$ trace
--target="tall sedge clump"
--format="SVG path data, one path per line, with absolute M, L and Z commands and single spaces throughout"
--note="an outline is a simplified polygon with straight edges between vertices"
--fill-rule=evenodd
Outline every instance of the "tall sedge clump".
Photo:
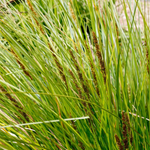
M 0 91 L 4 93 L 5 95 L 12 103 L 16 108 L 21 115 L 25 118 L 25 120 L 29 122 L 29 117 L 28 116 L 24 111 L 22 106 L 20 106 L 20 105 L 17 101 L 17 100 L 12 97 L 7 91 L 5 88 L 0 85 Z M 25 121 L 18 116 L 18 118 L 24 122 Z
M 119 137 L 117 136 L 119 135 L 115 135 L 116 142 L 118 146 L 119 150 L 122 150 L 130 148 L 129 147 L 129 143 L 133 144 L 131 143 L 133 143 L 133 138 L 132 133 L 130 129 L 130 123 L 128 115 L 122 111 L 122 127 L 121 134 L 123 138 L 122 140 L 122 144 Z
M 102 58 L 102 56 L 98 42 L 95 32 L 93 32 L 92 31 L 93 41 L 95 45 L 96 50 L 96 54 L 98 58 L 100 67 L 101 67 L 101 71 L 103 75 L 104 82 L 106 83 L 106 73 L 105 64 Z

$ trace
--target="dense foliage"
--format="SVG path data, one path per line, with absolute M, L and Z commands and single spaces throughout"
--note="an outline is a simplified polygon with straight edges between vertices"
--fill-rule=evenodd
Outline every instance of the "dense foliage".
M 101 150 L 126 149 L 150 149 L 150 119 L 150 97 L 149 51 L 150 47 L 149 36 L 149 28 L 139 4 L 137 0 L 135 8 L 139 10 L 143 18 L 145 27 L 143 32 L 137 29 L 137 24 L 134 20 L 134 12 L 131 19 L 127 16 L 125 0 L 122 3 L 126 17 L 128 29 L 124 30 L 120 24 L 114 0 L 105 1 L 97 0 L 40 0 L 10 1 L 0 0 L 0 149 L 7 149 L 26 150 L 34 149 L 43 150 L 70 149 Z

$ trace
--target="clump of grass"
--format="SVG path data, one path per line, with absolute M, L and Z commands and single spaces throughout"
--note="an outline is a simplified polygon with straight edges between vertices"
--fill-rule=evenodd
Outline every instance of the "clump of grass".
M 128 18 L 126 7 L 126 2 L 121 3 L 125 14 L 128 27 L 125 31 L 119 22 L 119 16 L 115 4 L 112 0 L 107 1 L 103 1 L 101 6 L 101 1 L 67 0 L 60 0 L 54 1 L 40 0 L 34 1 L 28 0 L 18 4 L 18 1 L 5 5 L 0 1 L 1 14 L 0 19 L 0 98 L 1 102 L 0 107 L 0 148 L 5 149 L 80 149 L 107 149 L 149 149 L 149 136 L 150 132 L 149 127 L 150 110 L 149 91 L 149 77 L 145 78 L 145 67 L 149 73 L 148 45 L 143 45 L 143 41 L 148 44 L 149 42 L 148 36 L 149 30 L 146 20 L 144 21 L 146 35 L 131 26 L 138 26 L 134 19 L 134 12 L 132 15 L 133 20 Z M 135 8 L 139 10 L 141 16 L 145 19 L 139 3 L 137 2 Z M 145 57 L 148 63 L 145 66 Z M 147 56 L 144 55 L 147 50 Z M 128 111 L 131 116 L 128 116 Z

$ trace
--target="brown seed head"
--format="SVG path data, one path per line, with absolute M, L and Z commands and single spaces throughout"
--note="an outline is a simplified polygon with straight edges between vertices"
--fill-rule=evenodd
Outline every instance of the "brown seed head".
M 3 88 L 0 84 L 0 91 L 4 92 L 6 97 L 7 97 L 18 110 L 18 113 L 19 111 L 21 115 L 28 121 L 29 121 L 29 119 L 28 115 L 24 112 L 22 107 L 20 106 L 19 105 L 18 101 L 13 98 L 4 88 L 4 86 Z M 19 118 L 24 122 L 19 116 L 17 117 Z
M 73 81 L 75 85 L 78 92 L 80 98 L 82 98 L 81 90 L 79 86 L 78 85 L 77 81 L 72 71 L 69 69 L 69 71 L 73 79 Z
M 88 57 L 89 63 L 90 61 L 91 70 L 92 74 L 94 79 L 93 79 L 95 86 L 97 94 L 100 95 L 98 87 L 98 84 L 95 71 L 94 66 L 91 59 Z M 89 53 L 89 48 L 86 42 L 85 41 L 86 48 L 88 53 Z
M 124 150 L 124 149 L 118 136 L 118 135 L 115 134 L 116 143 L 117 143 L 119 150 Z
M 14 55 L 17 62 L 22 69 L 23 71 L 26 75 L 27 76 L 32 80 L 33 80 L 33 79 L 29 72 L 27 71 L 26 71 L 25 67 L 21 62 L 15 52 L 11 49 L 11 53 Z
M 85 93 L 86 93 L 89 98 L 89 91 L 87 85 L 86 85 L 82 74 L 78 63 L 72 51 L 70 50 L 69 49 L 70 55 L 72 58 L 75 65 L 76 70 L 78 74 L 78 76 L 80 80 Z
M 124 112 L 122 110 L 122 114 L 123 128 L 122 126 L 123 130 L 123 133 L 122 131 L 123 137 L 123 141 L 125 149 L 128 148 L 129 144 L 128 146 L 128 138 L 127 127 L 126 122 L 127 124 L 126 117 L 126 116 Z
M 97 38 L 95 33 L 93 32 L 92 31 L 93 41 L 94 43 L 96 48 L 96 52 L 99 62 L 100 68 L 101 66 L 101 71 L 103 75 L 104 82 L 106 82 L 106 73 L 105 64 L 103 60 L 102 61 L 102 56 L 99 46 Z

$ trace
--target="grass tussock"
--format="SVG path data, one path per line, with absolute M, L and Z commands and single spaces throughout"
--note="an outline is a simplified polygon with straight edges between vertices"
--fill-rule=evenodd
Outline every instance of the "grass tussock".
M 130 4 L 126 1 L 115 1 L 111 0 L 107 1 L 63 0 L 38 0 L 34 1 L 2 0 L 0 3 L 0 149 L 5 150 L 9 149 L 20 150 L 34 149 L 43 150 L 64 150 L 68 149 L 79 150 L 95 150 L 104 149 L 108 150 L 115 149 L 123 150 L 128 149 L 134 149 L 139 150 L 150 149 L 150 127 L 150 108 L 149 63 L 149 31 L 148 23 L 141 8 L 140 2 L 137 2 L 133 12 L 138 10 L 144 23 L 144 32 L 139 28 L 138 23 L 134 18 L 136 13 L 132 13 L 130 19 L 128 16 L 127 5 L 130 9 Z M 120 19 L 117 9 L 121 5 L 126 18 L 127 27 L 124 29 L 119 21 Z

